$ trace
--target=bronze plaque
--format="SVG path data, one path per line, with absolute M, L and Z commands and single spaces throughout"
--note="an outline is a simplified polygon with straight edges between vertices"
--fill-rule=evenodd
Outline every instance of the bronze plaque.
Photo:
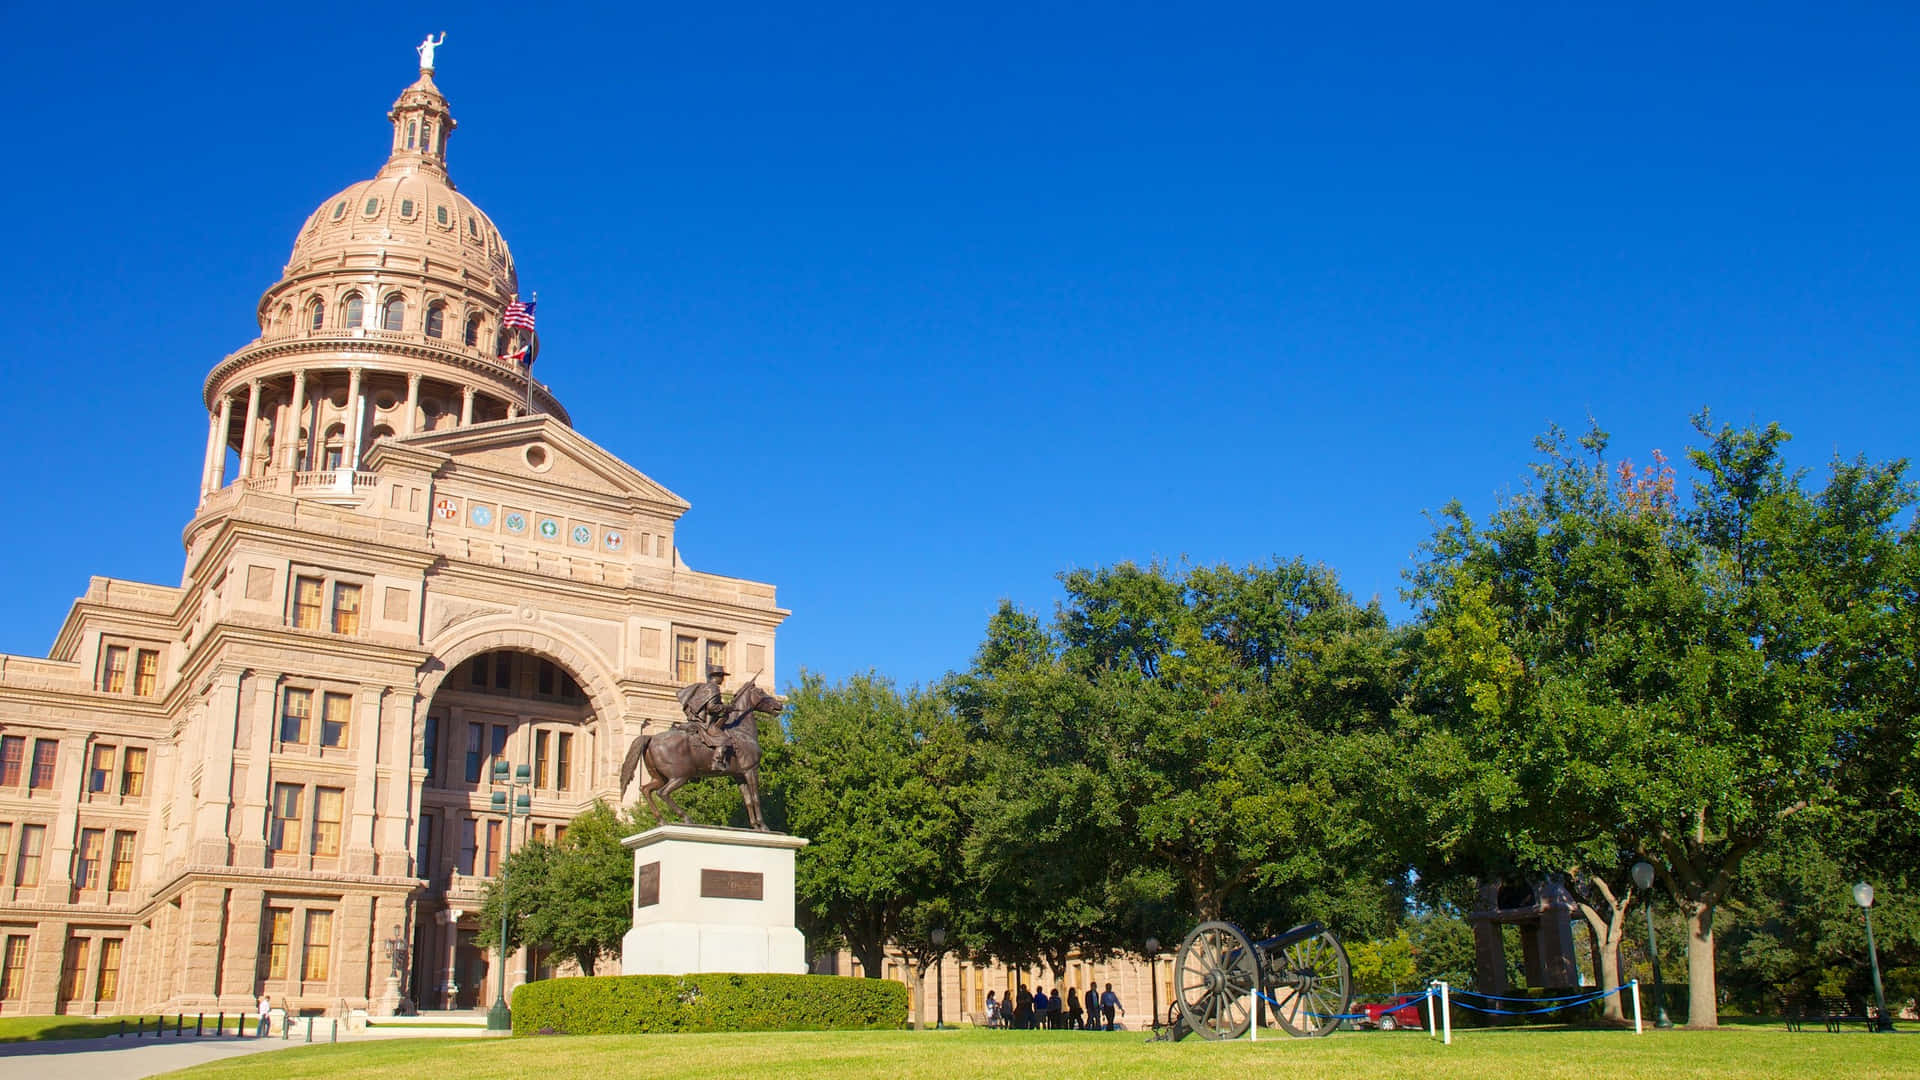
M 701 873 L 701 896 L 709 898 L 723 898 L 753 900 L 763 900 L 763 874 L 756 872 L 750 872 L 703 869 Z
M 635 907 L 644 907 L 659 904 L 660 865 L 657 861 L 641 865 L 636 871 L 635 900 Z

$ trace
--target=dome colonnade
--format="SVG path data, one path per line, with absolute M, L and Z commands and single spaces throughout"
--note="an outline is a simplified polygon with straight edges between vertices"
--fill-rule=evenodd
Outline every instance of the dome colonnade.
M 281 278 L 258 302 L 259 336 L 214 367 L 204 385 L 210 423 L 201 484 L 201 500 L 227 486 L 227 450 L 238 454 L 237 479 L 292 495 L 349 492 L 365 451 L 376 440 L 538 413 L 569 419 L 548 388 L 529 380 L 526 369 L 504 359 L 508 337 L 500 319 L 519 289 L 513 256 L 491 219 L 453 186 L 445 167 L 446 143 L 457 123 L 427 68 L 391 108 L 392 140 L 388 161 L 375 177 L 350 186 L 316 207 L 302 226 Z

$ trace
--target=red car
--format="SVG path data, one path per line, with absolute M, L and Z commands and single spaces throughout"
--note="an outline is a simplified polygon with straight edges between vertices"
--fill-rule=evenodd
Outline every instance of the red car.
M 1360 1007 L 1366 1018 L 1356 1021 L 1356 1026 L 1376 1028 L 1383 1031 L 1392 1031 L 1401 1028 L 1424 1029 L 1424 1017 L 1421 1007 L 1426 995 L 1402 995 L 1387 1002 L 1365 1004 Z

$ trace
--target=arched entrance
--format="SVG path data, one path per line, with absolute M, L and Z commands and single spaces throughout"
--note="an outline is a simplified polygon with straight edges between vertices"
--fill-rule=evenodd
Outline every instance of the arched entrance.
M 567 822 L 590 806 L 604 779 L 596 775 L 601 733 L 595 702 L 580 675 L 558 655 L 571 649 L 527 647 L 524 632 L 470 638 L 424 691 L 431 694 L 418 727 L 421 759 L 428 773 L 421 787 L 415 843 L 415 873 L 428 883 L 416 909 L 412 982 L 416 1003 L 423 1009 L 486 1007 L 495 997 L 497 956 L 474 946 L 485 890 L 509 852 L 530 843 L 554 843 L 564 836 Z M 492 808 L 496 762 L 512 771 L 527 768 L 531 811 L 510 817 Z M 523 951 L 509 958 L 508 988 L 544 975 L 539 960 Z

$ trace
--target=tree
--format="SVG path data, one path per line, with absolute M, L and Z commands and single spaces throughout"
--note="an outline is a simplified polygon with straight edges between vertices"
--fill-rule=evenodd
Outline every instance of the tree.
M 1914 533 L 1896 522 L 1914 504 L 1903 466 L 1835 461 L 1826 487 L 1812 492 L 1782 463 L 1780 429 L 1712 429 L 1703 414 L 1695 424 L 1709 444 L 1688 456 L 1697 475 L 1687 509 L 1663 460 L 1644 470 L 1607 462 L 1605 433 L 1594 428 L 1575 445 L 1556 430 L 1540 441 L 1534 482 L 1479 527 L 1457 506 L 1448 508 L 1409 591 L 1421 606 L 1420 670 L 1440 720 L 1435 759 L 1466 783 L 1452 797 L 1524 867 L 1574 869 L 1619 880 L 1620 850 L 1650 858 L 1687 918 L 1690 1026 L 1716 1024 L 1713 920 L 1743 860 L 1798 813 L 1831 811 L 1858 798 L 1845 780 L 1866 736 L 1888 724 L 1887 669 L 1914 602 L 1899 582 Z
M 509 855 L 500 874 L 486 886 L 476 944 L 485 949 L 497 946 L 503 905 L 509 909 L 508 948 L 530 943 L 573 960 L 585 974 L 591 974 L 602 955 L 617 955 L 632 920 L 632 853 L 620 845 L 620 839 L 651 826 L 651 822 L 623 816 L 598 801 L 589 810 L 571 820 L 564 840 L 559 845 L 529 844 Z
M 816 927 L 845 941 L 868 977 L 882 977 L 885 946 L 899 938 L 922 906 L 948 897 L 961 886 L 959 793 L 965 780 L 963 741 L 939 695 L 911 690 L 903 694 L 878 675 L 857 676 L 831 687 L 818 676 L 804 672 L 789 701 L 784 742 L 765 769 L 766 786 L 791 833 L 811 840 L 796 858 L 796 901 Z

